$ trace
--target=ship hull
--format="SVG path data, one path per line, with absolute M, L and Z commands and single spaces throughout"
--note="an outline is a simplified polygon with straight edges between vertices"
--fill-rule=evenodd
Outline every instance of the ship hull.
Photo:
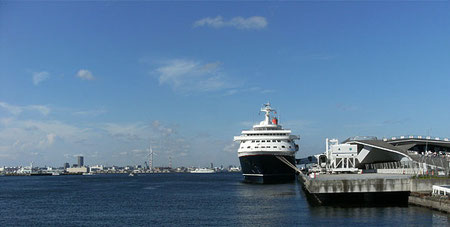
M 252 183 L 260 183 L 264 184 L 269 183 L 283 183 L 290 182 L 295 180 L 295 171 L 277 158 L 275 155 L 250 155 L 239 157 L 245 182 Z M 295 157 L 291 155 L 283 155 L 289 162 L 295 165 Z

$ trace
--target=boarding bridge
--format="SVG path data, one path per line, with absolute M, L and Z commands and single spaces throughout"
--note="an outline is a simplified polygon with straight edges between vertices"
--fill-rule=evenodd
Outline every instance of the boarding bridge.
M 349 144 L 338 144 L 338 140 L 334 139 L 330 140 L 326 139 L 326 156 L 327 160 L 326 169 L 332 173 L 343 172 L 357 172 L 359 168 L 356 168 L 357 156 L 357 146 Z

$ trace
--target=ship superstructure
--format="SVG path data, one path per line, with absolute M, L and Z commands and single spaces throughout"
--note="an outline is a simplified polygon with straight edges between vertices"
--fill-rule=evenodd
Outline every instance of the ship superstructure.
M 265 119 L 258 124 L 254 125 L 252 129 L 242 131 L 242 135 L 234 137 L 234 141 L 239 141 L 240 145 L 238 151 L 238 157 L 239 157 L 245 181 L 263 183 L 271 183 L 287 181 L 295 179 L 295 171 L 280 159 L 286 160 L 295 166 L 295 155 L 299 148 L 295 141 L 299 139 L 299 136 L 291 135 L 291 130 L 285 129 L 278 123 L 278 118 L 272 114 L 277 113 L 271 106 L 269 102 L 261 107 L 261 112 L 265 113 Z

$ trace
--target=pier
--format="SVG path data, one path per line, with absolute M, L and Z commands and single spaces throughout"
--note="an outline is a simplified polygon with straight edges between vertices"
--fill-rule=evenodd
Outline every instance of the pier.
M 320 205 L 337 205 L 341 206 L 352 205 L 384 205 L 388 204 L 399 205 L 406 205 L 411 204 L 429 207 L 450 213 L 447 188 L 438 187 L 444 185 L 450 185 L 449 169 L 450 165 L 448 153 L 450 146 L 449 139 L 444 139 L 408 136 L 404 137 L 379 140 L 374 137 L 356 137 L 347 139 L 341 144 L 335 139 L 330 140 L 326 139 L 326 151 L 322 154 L 316 155 L 312 166 L 299 171 L 299 179 L 305 192 L 313 203 Z
M 450 178 L 433 178 L 427 179 L 419 178 L 409 175 L 372 173 L 362 174 L 320 174 L 313 177 L 300 173 L 299 179 L 305 191 L 313 203 L 320 205 L 332 205 L 336 204 L 343 205 L 377 205 L 386 204 L 407 205 L 411 199 L 411 195 L 415 193 L 430 194 L 433 185 L 446 185 L 450 184 Z

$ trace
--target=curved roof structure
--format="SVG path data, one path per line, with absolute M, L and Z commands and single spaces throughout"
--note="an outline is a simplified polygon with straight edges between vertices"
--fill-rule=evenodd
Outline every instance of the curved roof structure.
M 424 159 L 424 153 L 427 151 L 438 153 L 439 152 L 450 152 L 450 142 L 447 138 L 443 139 L 417 136 L 404 136 L 400 137 L 393 137 L 389 139 L 378 140 L 376 137 L 355 137 L 347 139 L 344 143 L 358 145 L 358 154 L 357 158 L 359 162 L 360 167 L 365 164 L 388 162 L 396 162 L 406 160 L 420 162 L 427 162 L 428 159 L 433 158 L 440 161 L 438 163 L 432 160 L 431 164 L 439 166 L 440 163 L 448 162 L 444 158 L 437 156 Z

